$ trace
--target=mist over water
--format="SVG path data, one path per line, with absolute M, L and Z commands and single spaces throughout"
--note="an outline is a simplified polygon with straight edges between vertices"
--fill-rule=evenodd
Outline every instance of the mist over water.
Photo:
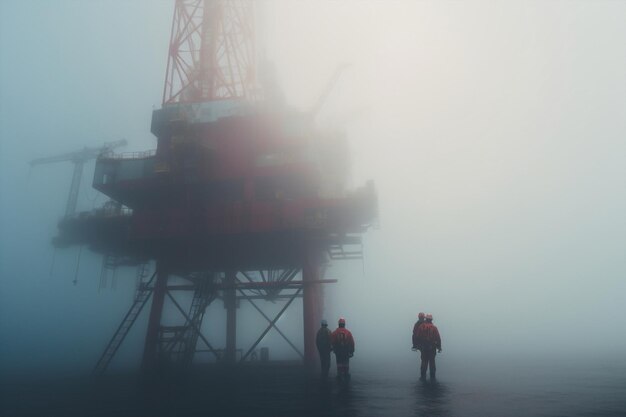
M 12 381 L 2 385 L 3 410 L 9 415 L 120 416 L 152 415 L 157 416 L 190 416 L 210 414 L 224 416 L 378 416 L 382 415 L 407 416 L 623 416 L 626 405 L 625 363 L 600 361 L 591 366 L 586 363 L 543 360 L 514 364 L 509 361 L 478 360 L 473 362 L 448 360 L 441 366 L 444 376 L 435 382 L 421 382 L 416 379 L 417 363 L 400 368 L 397 361 L 384 360 L 376 362 L 368 362 L 366 367 L 353 367 L 351 384 L 343 386 L 332 379 L 325 381 L 307 374 L 299 368 L 290 367 L 221 369 L 199 370 L 193 374 L 161 380 L 143 380 L 136 374 L 113 374 L 99 380 L 80 377 L 59 377 L 33 382 Z
M 349 391 L 293 369 L 241 377 L 251 382 L 226 399 L 239 404 L 222 415 L 250 415 L 253 404 L 260 404 L 266 415 L 459 415 L 464 416 L 625 415 L 626 351 L 626 106 L 625 2 L 614 1 L 472 1 L 468 2 L 290 1 L 263 1 L 259 36 L 287 102 L 302 111 L 311 108 L 338 66 L 349 63 L 317 117 L 321 126 L 344 129 L 350 142 L 352 186 L 374 179 L 379 199 L 379 226 L 364 235 L 364 261 L 330 263 L 325 276 L 340 281 L 326 286 L 325 313 L 332 326 L 343 315 L 357 342 Z M 149 410 L 150 398 L 134 396 L 147 319 L 143 313 L 113 362 L 111 386 L 95 387 L 82 376 L 89 373 L 132 301 L 135 269 L 120 268 L 115 282 L 99 289 L 101 256 L 76 248 L 54 251 L 50 242 L 63 211 L 72 174 L 69 162 L 30 168 L 27 161 L 126 137 L 128 152 L 156 148 L 156 140 L 150 132 L 151 111 L 160 106 L 173 7 L 173 1 L 81 2 L 0 1 L 0 359 L 1 401 L 14 415 L 43 413 L 52 400 L 57 414 L 132 415 Z M 432 312 L 442 336 L 444 352 L 438 356 L 438 386 L 417 383 L 418 359 L 410 349 L 410 333 L 418 311 Z M 215 380 L 202 374 L 189 396 L 172 388 L 171 405 L 191 400 L 183 415 L 201 415 L 205 392 L 199 387 Z M 238 342 L 247 347 L 266 323 L 250 306 L 242 306 Z M 90 210 L 107 200 L 90 187 L 94 163 L 86 164 L 78 209 Z M 301 347 L 301 301 L 297 301 L 278 324 Z M 216 303 L 207 314 L 216 320 L 206 325 L 217 345 L 224 344 L 224 308 Z M 264 341 L 274 358 L 297 359 L 297 355 L 272 331 Z M 208 399 L 236 385 L 234 377 Z M 267 397 L 285 399 L 272 405 L 263 402 Z M 174 406 L 162 415 L 175 415 Z

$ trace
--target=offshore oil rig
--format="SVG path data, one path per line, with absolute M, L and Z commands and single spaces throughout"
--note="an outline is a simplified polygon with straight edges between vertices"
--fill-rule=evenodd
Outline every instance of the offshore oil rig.
M 323 278 L 326 264 L 333 259 L 358 259 L 362 256 L 361 235 L 377 219 L 377 198 L 372 182 L 355 190 L 347 190 L 347 144 L 345 134 L 337 130 L 318 128 L 314 112 L 297 111 L 271 98 L 275 92 L 264 90 L 257 80 L 253 1 L 227 0 L 176 0 L 163 96 L 162 108 L 153 111 L 151 129 L 157 140 L 157 150 L 131 153 L 116 153 L 108 146 L 96 158 L 93 187 L 111 199 L 100 209 L 76 213 L 69 208 L 52 243 L 57 247 L 84 245 L 103 256 L 103 273 L 122 265 L 137 266 L 137 286 L 133 302 L 95 366 L 97 375 L 105 371 L 145 305 L 150 304 L 142 367 L 151 370 L 165 363 L 183 366 L 191 364 L 197 351 L 209 352 L 217 362 L 234 363 L 248 360 L 268 331 L 275 328 L 308 365 L 316 364 L 315 334 L 324 309 L 322 285 L 335 281 Z M 238 305 L 246 300 L 268 321 L 255 343 L 244 349 L 237 346 Z M 207 307 L 216 300 L 222 300 L 226 313 L 225 347 L 215 347 L 201 329 Z M 304 353 L 275 324 L 297 298 L 302 298 Z M 181 325 L 167 327 L 161 323 L 166 301 L 180 311 Z M 264 302 L 285 303 L 276 316 L 268 316 L 262 307 Z M 191 302 L 183 303 L 173 295 L 186 291 Z

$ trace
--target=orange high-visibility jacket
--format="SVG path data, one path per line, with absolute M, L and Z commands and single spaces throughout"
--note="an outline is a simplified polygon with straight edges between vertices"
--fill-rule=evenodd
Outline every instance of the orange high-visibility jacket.
M 441 340 L 440 335 L 436 326 L 429 322 L 425 322 L 418 327 L 417 334 L 417 339 L 421 342 L 422 347 L 433 347 L 441 350 Z
M 350 354 L 354 353 L 355 345 L 354 339 L 350 331 L 345 328 L 339 327 L 332 333 L 331 337 L 333 349 L 335 352 L 340 353 L 344 352 Z

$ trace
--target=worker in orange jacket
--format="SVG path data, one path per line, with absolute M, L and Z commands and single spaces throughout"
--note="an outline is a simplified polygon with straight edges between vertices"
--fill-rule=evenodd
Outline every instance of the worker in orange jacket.
M 439 332 L 436 326 L 432 323 L 433 319 L 432 314 L 427 314 L 424 323 L 420 325 L 417 331 L 417 338 L 420 342 L 421 356 L 421 366 L 420 371 L 421 375 L 420 379 L 423 380 L 426 378 L 426 371 L 430 369 L 430 378 L 435 380 L 436 374 L 436 368 L 435 357 L 437 352 L 441 352 L 441 340 Z
M 350 376 L 349 371 L 349 359 L 354 355 L 355 345 L 354 339 L 350 331 L 345 328 L 345 320 L 343 317 L 338 320 L 338 328 L 332 333 L 331 337 L 332 347 L 336 357 L 337 371 L 337 379 L 349 379 Z
M 412 350 L 416 351 L 420 349 L 421 344 L 419 339 L 417 336 L 417 332 L 419 328 L 425 321 L 425 313 L 421 312 L 418 315 L 418 320 L 414 325 L 412 336 Z

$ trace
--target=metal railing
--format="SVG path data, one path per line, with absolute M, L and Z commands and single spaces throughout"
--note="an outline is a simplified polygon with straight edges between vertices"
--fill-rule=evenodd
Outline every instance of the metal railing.
M 156 149 L 150 149 L 152 150 L 142 151 L 131 152 L 115 153 L 111 151 L 103 153 L 98 157 L 101 159 L 142 159 L 152 157 L 156 155 Z
M 84 211 L 63 217 L 65 219 L 82 219 L 98 217 L 102 218 L 115 217 L 127 217 L 132 216 L 133 210 L 127 207 L 117 208 L 104 208 L 96 208 L 88 211 Z

